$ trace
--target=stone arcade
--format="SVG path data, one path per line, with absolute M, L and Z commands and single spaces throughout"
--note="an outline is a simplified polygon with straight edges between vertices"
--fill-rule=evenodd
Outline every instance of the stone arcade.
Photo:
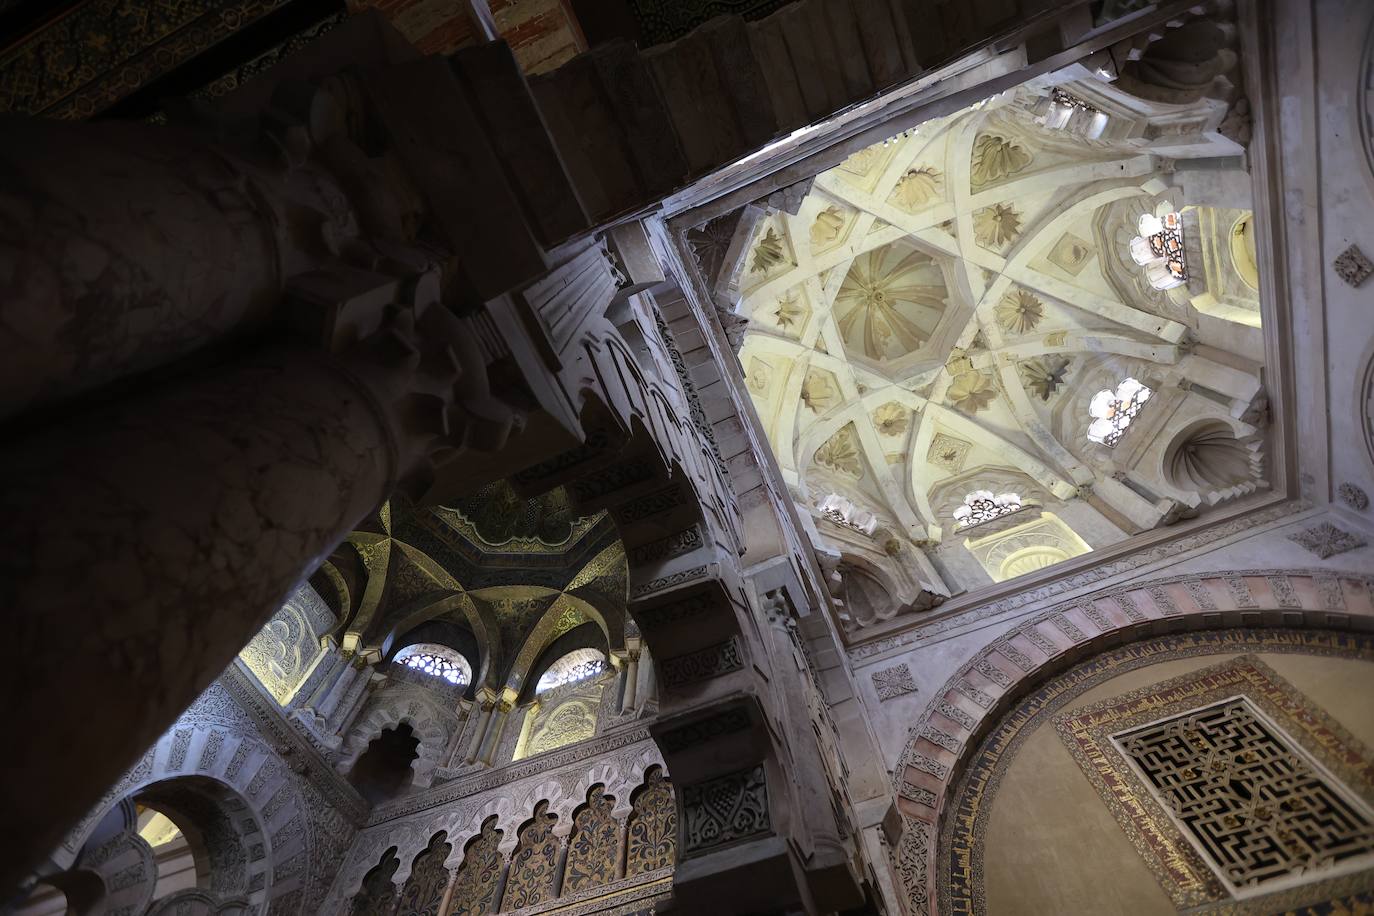
M 3 911 L 27 914 L 699 914 L 1350 914 L 1374 911 L 1374 284 L 1374 8 L 1357 0 L 348 0 L 0 1 L 0 510 L 12 542 L 0 563 L 11 645 L 5 680 Z

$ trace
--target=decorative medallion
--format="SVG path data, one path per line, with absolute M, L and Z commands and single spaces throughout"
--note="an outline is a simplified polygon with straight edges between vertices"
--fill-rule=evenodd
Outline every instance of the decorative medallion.
M 761 396 L 766 396 L 771 378 L 771 370 L 768 364 L 756 357 L 751 357 L 749 366 L 746 376 L 746 385 L 753 394 Z
M 1094 252 L 1091 244 L 1071 233 L 1065 233 L 1051 249 L 1047 256 L 1048 260 L 1072 276 L 1076 276 L 1093 256 Z
M 1026 289 L 1017 289 L 1008 293 L 994 309 L 995 317 L 998 325 L 1004 332 L 1014 334 L 1026 334 L 1033 330 L 1044 317 L 1044 306 L 1040 299 Z
M 1289 539 L 1295 542 L 1320 558 L 1324 559 L 1365 546 L 1366 542 L 1364 538 L 1356 534 L 1344 531 L 1328 522 L 1322 522 L 1312 527 L 1290 535 Z
M 866 177 L 881 158 L 885 151 L 883 146 L 875 144 L 849 156 L 838 168 L 843 171 L 860 178 Z
M 756 243 L 751 264 L 751 271 L 755 273 L 766 273 L 785 261 L 784 244 L 774 228 L 769 227 L 762 238 Z
M 1063 384 L 1071 361 L 1069 357 L 1047 355 L 1025 360 L 1017 365 L 1026 388 L 1046 402 Z
M 968 442 L 943 433 L 936 433 L 933 437 L 927 455 L 928 463 L 953 473 L 957 473 L 962 469 L 967 455 L 972 445 Z
M 1357 245 L 1352 244 L 1335 259 L 1333 266 L 1339 277 L 1351 286 L 1357 288 L 1374 271 L 1374 267 Z
M 1338 496 L 1345 504 L 1358 511 L 1363 511 L 1369 507 L 1369 498 L 1366 492 L 1357 485 L 1348 482 L 1338 485 Z
M 909 169 L 898 182 L 889 198 L 892 203 L 901 209 L 913 212 L 939 197 L 940 171 L 928 166 Z
M 809 369 L 801 390 L 801 400 L 807 408 L 818 414 L 839 403 L 840 395 L 834 384 L 833 377 L 830 373 L 816 369 Z
M 794 292 L 789 292 L 778 298 L 776 306 L 770 313 L 779 328 L 785 331 L 799 331 L 806 314 L 806 310 Z
M 974 414 L 988 405 L 998 394 L 991 376 L 979 371 L 970 369 L 959 373 L 955 376 L 948 390 L 948 397 L 952 405 L 965 413 Z
M 690 228 L 685 235 L 692 254 L 708 286 L 714 286 L 718 275 L 740 222 L 741 212 L 733 212 L 711 220 L 699 226 Z
M 999 250 L 1018 237 L 1021 227 L 1021 214 L 1010 204 L 997 204 L 974 211 L 973 219 L 975 239 L 980 246 L 993 250 Z
M 832 205 L 819 212 L 814 220 L 810 232 L 812 248 L 821 248 L 837 240 L 845 223 L 845 218 L 841 209 L 837 206 Z
M 891 436 L 899 436 L 905 433 L 908 427 L 910 411 L 898 402 L 889 402 L 882 405 L 872 413 L 872 419 L 875 427 L 882 435 Z
M 903 663 L 873 672 L 871 678 L 880 701 L 884 701 L 896 698 L 900 696 L 917 692 L 918 688 L 907 664 Z
M 815 460 L 822 465 L 858 478 L 863 476 L 862 461 L 853 425 L 848 424 L 833 435 L 815 452 Z
M 971 182 L 974 190 L 1006 178 L 1022 170 L 1031 163 L 1033 156 L 1023 146 L 1011 139 L 994 133 L 986 133 L 976 139 L 972 153 Z

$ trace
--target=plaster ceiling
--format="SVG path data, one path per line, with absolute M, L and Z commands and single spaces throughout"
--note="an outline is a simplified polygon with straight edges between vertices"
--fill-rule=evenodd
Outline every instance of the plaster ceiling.
M 749 321 L 739 356 L 745 380 L 783 473 L 800 504 L 812 511 L 827 546 L 844 555 L 867 553 L 911 576 L 911 589 L 947 594 L 979 584 L 979 575 L 929 561 L 959 545 L 962 533 L 951 514 L 967 493 L 984 486 L 1011 489 L 1039 507 L 1052 507 L 1095 549 L 1222 500 L 1206 474 L 1168 476 L 1164 451 L 1183 427 L 1215 415 L 1241 450 L 1226 450 L 1231 498 L 1261 488 L 1257 426 L 1246 422 L 1262 398 L 1259 376 L 1263 358 L 1251 239 L 1244 237 L 1249 203 L 1195 189 L 1179 160 L 1233 155 L 1234 144 L 1205 129 L 1187 141 L 1149 139 L 1154 118 L 1180 119 L 1187 106 L 1153 106 L 1102 87 L 1074 86 L 1113 113 L 1106 139 L 1084 139 L 1036 122 L 1049 88 L 1023 87 L 864 150 L 818 177 L 795 214 L 770 210 L 738 231 L 750 233 L 745 254 L 728 285 L 739 295 L 735 311 Z M 1170 291 L 1153 290 L 1128 250 L 1139 216 L 1164 204 L 1187 211 L 1194 233 L 1189 285 Z M 1086 440 L 1091 396 L 1129 376 L 1147 377 L 1169 395 L 1148 408 L 1153 429 L 1109 449 Z M 835 494 L 877 522 L 867 534 L 816 507 Z M 1202 102 L 1192 113 L 1210 117 Z

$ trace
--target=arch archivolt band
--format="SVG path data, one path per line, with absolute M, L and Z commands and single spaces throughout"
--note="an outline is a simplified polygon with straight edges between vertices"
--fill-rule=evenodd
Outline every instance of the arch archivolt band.
M 891 837 L 892 864 L 901 881 L 912 914 L 938 914 L 937 836 L 951 814 L 955 787 L 976 754 L 981 741 L 1019 699 L 1073 665 L 1117 645 L 1169 633 L 1234 628 L 1312 628 L 1367 631 L 1374 628 L 1374 576 L 1311 570 L 1242 570 L 1155 579 L 1105 589 L 1058 604 L 1019 623 L 972 656 L 937 692 L 913 727 L 893 775 L 898 821 Z

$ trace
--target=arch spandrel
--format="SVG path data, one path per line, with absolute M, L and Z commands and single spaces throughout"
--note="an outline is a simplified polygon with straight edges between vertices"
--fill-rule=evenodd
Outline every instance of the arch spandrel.
M 1262 638 L 1266 628 L 1304 627 L 1340 631 L 1374 627 L 1374 600 L 1366 577 L 1345 573 L 1305 570 L 1243 570 L 1170 577 L 1126 584 L 1061 603 L 1011 628 L 976 652 L 936 692 L 914 724 L 894 770 L 893 789 L 901 825 L 890 837 L 893 864 L 916 913 L 937 913 L 937 834 L 949 823 L 951 793 L 993 723 L 1013 705 L 1051 677 L 1113 646 L 1170 633 L 1202 631 L 1197 637 L 1225 652 L 1231 638 L 1243 648 L 1247 632 Z M 1302 640 L 1301 629 L 1290 631 L 1293 639 Z

